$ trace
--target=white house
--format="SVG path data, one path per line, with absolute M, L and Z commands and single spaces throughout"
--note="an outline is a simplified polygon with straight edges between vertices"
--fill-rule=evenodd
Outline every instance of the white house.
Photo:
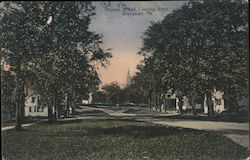
M 47 117 L 48 115 L 48 107 L 45 106 L 41 104 L 40 97 L 40 95 L 38 94 L 32 94 L 28 96 L 25 99 L 25 116 L 38 117 Z
M 176 108 L 174 109 L 179 110 L 179 108 L 178 104 L 180 100 L 177 98 L 176 93 L 172 90 L 174 89 L 169 89 L 171 90 L 168 90 L 165 96 L 166 103 L 164 104 L 169 108 Z M 184 110 L 191 109 L 191 105 L 189 103 L 189 99 L 185 96 L 183 96 L 183 104 L 182 109 Z
M 212 95 L 213 106 L 213 110 L 218 113 L 220 113 L 224 111 L 225 110 L 224 99 L 223 100 L 224 92 L 222 91 L 217 91 L 215 88 L 214 91 Z M 204 113 L 208 113 L 207 98 L 206 94 L 205 96 L 204 103 Z
M 84 99 L 82 100 L 82 104 L 92 104 L 93 98 L 92 97 L 92 93 L 89 93 L 88 98 L 89 99 Z
M 224 93 L 225 92 L 221 91 L 214 90 L 212 97 L 213 103 L 213 110 L 218 113 L 222 112 L 225 110 L 224 101 L 223 97 Z M 178 104 L 179 100 L 176 96 L 176 92 L 175 94 L 171 88 L 170 90 L 168 90 L 165 96 L 166 103 L 164 104 L 168 107 L 166 108 L 174 108 L 177 110 L 179 110 L 179 108 Z M 190 103 L 189 102 L 189 98 L 185 96 L 183 96 L 183 100 L 182 98 L 183 104 L 182 108 L 185 112 L 185 110 L 192 109 L 192 107 Z M 196 104 L 195 108 L 198 109 L 203 109 L 204 114 L 205 113 L 208 113 L 207 100 L 207 98 L 205 94 L 204 103 L 205 104 Z

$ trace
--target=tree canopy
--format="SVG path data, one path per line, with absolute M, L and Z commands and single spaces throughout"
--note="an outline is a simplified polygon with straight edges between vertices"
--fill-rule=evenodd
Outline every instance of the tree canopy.
M 184 5 L 180 8 L 167 15 L 162 21 L 154 23 L 145 31 L 143 38 L 143 46 L 138 54 L 145 55 L 144 67 L 144 71 L 147 67 L 154 71 L 158 75 L 152 77 L 152 81 L 147 85 L 154 83 L 153 87 L 156 92 L 161 92 L 156 88 L 173 88 L 180 91 L 191 98 L 193 107 L 196 103 L 198 96 L 212 91 L 214 87 L 225 92 L 225 100 L 233 102 L 233 106 L 237 105 L 237 100 L 242 96 L 247 85 L 247 56 L 248 52 L 247 47 L 248 24 L 247 13 L 247 4 L 239 2 L 230 2 L 226 1 L 218 2 L 208 2 L 190 2 Z M 140 74 L 150 75 L 150 72 L 140 72 Z
M 0 28 L 0 37 L 1 57 L 11 66 L 10 71 L 15 73 L 17 92 L 19 96 L 16 100 L 18 102 L 17 123 L 19 129 L 22 117 L 21 113 L 24 107 L 24 85 L 42 94 L 48 104 L 57 107 L 59 103 L 66 95 L 71 97 L 78 98 L 97 88 L 100 82 L 96 69 L 96 64 L 99 63 L 103 66 L 108 65 L 108 59 L 112 57 L 110 50 L 102 48 L 102 35 L 89 30 L 89 26 L 91 19 L 95 14 L 95 7 L 89 2 L 3 2 L 1 9 Z M 52 102 L 53 98 L 57 100 Z

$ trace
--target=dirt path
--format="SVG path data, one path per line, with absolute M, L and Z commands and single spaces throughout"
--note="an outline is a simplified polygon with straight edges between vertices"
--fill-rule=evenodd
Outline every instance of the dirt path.
M 2 126 L 1 131 L 10 130 L 8 129 L 13 129 L 16 127 L 14 126 L 5 126 L 7 127 L 3 127 Z M 23 124 L 22 127 L 27 127 L 37 124 L 42 122 L 32 122 L 34 123 Z
M 204 121 L 190 120 L 165 120 L 161 120 L 154 118 L 140 118 L 136 120 L 140 120 L 150 122 L 157 124 L 165 125 L 170 126 L 174 126 L 187 128 L 191 128 L 195 129 L 208 131 L 216 133 L 227 137 L 231 139 L 235 142 L 239 144 L 249 148 L 249 124 L 247 123 L 243 123 L 223 122 Z

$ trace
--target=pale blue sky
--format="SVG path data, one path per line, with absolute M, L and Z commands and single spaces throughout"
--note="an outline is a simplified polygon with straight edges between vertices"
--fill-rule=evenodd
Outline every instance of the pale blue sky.
M 100 69 L 100 76 L 103 83 L 108 83 L 116 81 L 122 84 L 126 83 L 126 77 L 128 69 L 129 68 L 132 74 L 136 72 L 136 66 L 140 61 L 141 57 L 136 54 L 139 50 L 142 44 L 141 37 L 143 33 L 149 26 L 151 21 L 154 22 L 161 20 L 168 14 L 172 12 L 172 10 L 176 9 L 183 5 L 186 1 L 152 1 L 148 2 L 136 1 L 131 1 L 127 2 L 121 2 L 124 4 L 133 11 L 128 11 L 128 8 L 126 13 L 136 13 L 140 12 L 144 15 L 123 15 L 120 2 L 111 2 L 111 7 L 109 8 L 114 10 L 120 8 L 120 11 L 113 11 L 105 10 L 101 2 L 92 2 L 96 7 L 96 14 L 93 18 L 89 29 L 104 35 L 104 48 L 112 48 L 113 57 L 111 60 L 111 65 L 106 69 Z M 160 7 L 163 10 L 159 10 Z M 120 7 L 118 6 L 120 3 Z

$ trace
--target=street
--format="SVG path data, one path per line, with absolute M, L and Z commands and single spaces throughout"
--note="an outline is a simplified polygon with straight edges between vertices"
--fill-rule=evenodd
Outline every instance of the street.
M 94 107 L 81 106 L 81 107 L 82 108 L 75 110 L 79 112 L 90 111 L 95 111 L 97 110 L 102 111 L 109 115 L 114 117 L 125 118 L 132 118 L 139 121 L 142 121 L 169 126 L 182 127 L 187 128 L 191 128 L 195 129 L 208 131 L 225 136 L 231 139 L 235 142 L 241 145 L 249 148 L 249 124 L 247 123 L 224 122 L 206 121 L 193 120 L 173 119 L 168 117 L 170 117 L 177 114 L 165 114 L 154 111 L 147 108 L 138 107 L 132 108 L 112 106 Z M 93 116 L 97 115 L 99 113 L 93 113 L 92 117 Z
M 161 113 L 151 110 L 147 108 L 137 107 L 132 108 L 130 107 L 106 106 L 92 107 L 84 106 L 80 106 L 80 108 L 76 109 L 76 114 L 74 118 L 61 119 L 60 121 L 66 121 L 76 119 L 97 119 L 108 118 L 112 117 L 126 119 L 134 119 L 138 121 L 150 122 L 151 123 L 158 124 L 166 126 L 170 126 L 188 128 L 203 130 L 216 133 L 217 134 L 222 135 L 231 139 L 235 142 L 245 147 L 249 147 L 249 123 L 222 122 L 208 121 L 195 120 L 187 119 L 189 120 L 181 119 L 175 119 L 170 117 L 177 115 L 176 113 L 168 114 Z M 2 127 L 2 131 L 15 128 L 12 126 L 8 126 L 6 127 Z M 24 124 L 23 127 L 33 126 L 38 123 L 31 123 L 29 124 Z

